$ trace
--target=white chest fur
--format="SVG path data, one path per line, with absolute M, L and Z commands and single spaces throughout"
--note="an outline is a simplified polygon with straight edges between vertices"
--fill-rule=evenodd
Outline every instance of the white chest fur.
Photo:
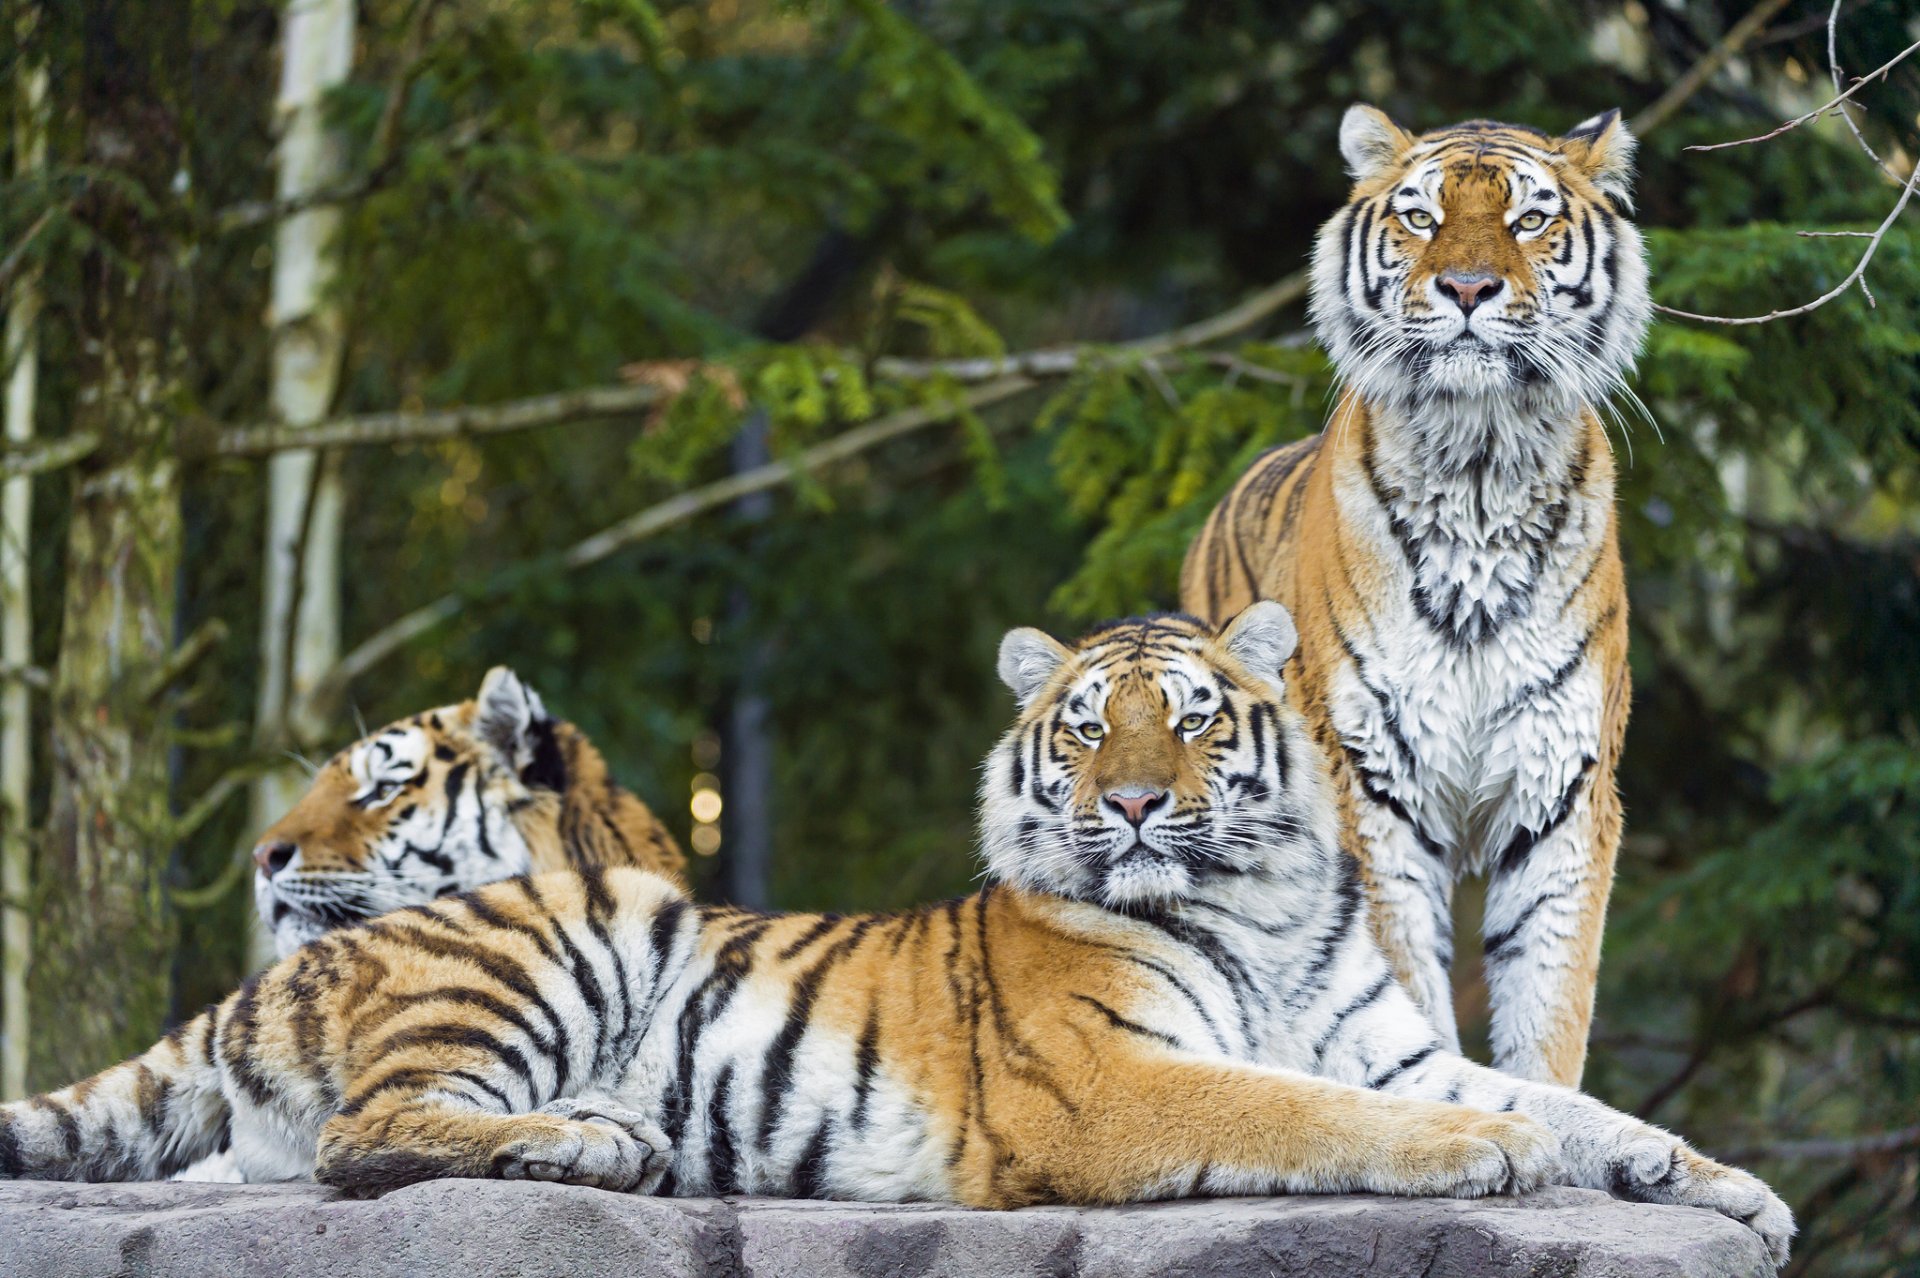
M 1606 544 L 1611 485 L 1583 484 L 1585 424 L 1503 419 L 1470 432 L 1457 422 L 1426 422 L 1420 429 L 1388 417 L 1378 423 L 1372 453 L 1337 462 L 1334 491 L 1347 525 L 1370 543 L 1383 586 L 1368 596 L 1368 623 L 1342 634 L 1351 655 L 1331 684 L 1333 719 L 1370 792 L 1402 809 L 1429 852 L 1444 857 L 1453 873 L 1483 869 L 1521 830 L 1540 831 L 1599 752 L 1603 673 L 1584 658 L 1592 623 L 1585 609 L 1570 605 Z M 1444 444 L 1464 436 L 1478 438 L 1476 449 L 1451 451 Z

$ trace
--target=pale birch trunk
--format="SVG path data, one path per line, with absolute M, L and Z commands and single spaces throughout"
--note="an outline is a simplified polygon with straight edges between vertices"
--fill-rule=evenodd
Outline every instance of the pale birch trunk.
M 31 770 L 31 711 L 27 682 L 17 678 L 0 687 L 0 1100 L 25 1095 L 28 1037 L 27 973 L 33 939 L 28 901 L 32 847 L 28 835 Z M 8 480 L 0 494 L 0 665 L 22 670 L 31 664 L 30 570 L 31 478 Z M 27 266 L 13 283 L 8 304 L 4 346 L 6 439 L 22 442 L 32 437 L 38 363 L 37 327 L 41 303 L 39 271 Z M 25 175 L 45 167 L 45 66 L 29 64 L 17 80 L 13 137 L 16 174 Z M 20 47 L 30 47 L 32 16 L 22 17 Z
M 267 536 L 261 634 L 261 678 L 256 716 L 256 742 L 265 751 L 313 747 L 328 726 L 308 705 L 308 692 L 339 656 L 339 550 L 344 494 L 337 468 L 310 450 L 278 453 L 268 464 Z M 333 401 L 344 343 L 343 318 L 331 295 L 339 212 L 325 205 L 283 218 L 276 233 L 270 323 L 275 330 L 270 405 L 275 418 L 297 428 L 324 418 Z M 344 151 L 323 117 L 327 92 L 345 80 L 351 65 L 355 19 L 354 0 L 296 0 L 286 12 L 283 40 L 283 75 L 276 109 L 281 135 L 277 156 L 277 195 L 282 201 L 301 198 L 339 182 L 344 169 Z M 260 777 L 251 791 L 251 830 L 262 829 L 287 810 L 305 787 L 305 774 L 290 762 Z M 272 958 L 271 939 L 255 919 L 250 950 L 257 963 Z

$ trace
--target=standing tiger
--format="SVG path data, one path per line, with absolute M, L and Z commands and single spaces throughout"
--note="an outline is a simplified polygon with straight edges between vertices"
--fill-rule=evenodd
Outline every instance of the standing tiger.
M 1360 1190 L 1472 1196 L 1567 1180 L 1637 1199 L 1715 1209 L 1750 1226 L 1778 1261 L 1793 1227 L 1787 1208 L 1750 1174 L 1706 1160 L 1674 1137 L 1568 1089 L 1510 1078 L 1447 1053 L 1372 941 L 1363 891 L 1337 840 L 1338 814 L 1325 771 L 1279 680 L 1296 635 L 1284 607 L 1261 602 L 1221 630 L 1183 616 L 1117 622 L 1068 647 L 1033 629 L 1009 634 L 998 663 L 1022 708 L 984 766 L 980 811 L 988 884 L 972 897 L 891 915 L 777 915 L 693 904 L 659 876 L 621 868 L 515 879 L 327 933 L 143 1055 L 70 1089 L 0 1109 L 0 1175 L 134 1179 L 162 1174 L 230 1133 L 249 1178 L 307 1175 L 360 1194 L 443 1176 L 538 1178 L 640 1192 L 952 1200 L 977 1206 L 1123 1202 L 1189 1195 Z
M 254 849 L 256 907 L 283 958 L 328 929 L 516 875 L 591 865 L 631 865 L 680 878 L 686 860 L 671 835 L 642 801 L 611 780 L 603 756 L 575 726 L 550 716 L 538 695 L 504 666 L 489 671 L 476 699 L 410 716 L 356 742 L 324 764 L 297 805 L 261 835 Z
M 1614 777 L 1628 713 L 1627 606 L 1616 532 L 1613 458 L 1597 411 L 1632 367 L 1651 314 L 1641 240 L 1626 216 L 1634 141 L 1614 111 L 1557 138 L 1523 127 L 1475 121 L 1414 138 L 1372 107 L 1353 106 L 1343 119 L 1339 146 L 1356 183 L 1352 199 L 1318 233 L 1310 315 L 1345 387 L 1324 433 L 1264 454 L 1223 499 L 1188 552 L 1181 583 L 1184 607 L 1217 622 L 1262 597 L 1286 603 L 1302 629 L 1290 693 L 1334 767 L 1346 849 L 1358 860 L 1382 948 L 1451 1051 L 1459 1046 L 1450 988 L 1452 884 L 1465 872 L 1489 876 L 1483 937 L 1495 1064 L 1522 1077 L 1576 1086 L 1583 1070 L 1606 907 L 1622 822 Z

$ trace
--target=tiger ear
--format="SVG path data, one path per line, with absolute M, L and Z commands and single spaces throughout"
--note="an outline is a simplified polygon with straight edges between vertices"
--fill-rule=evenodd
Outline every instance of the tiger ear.
M 498 666 L 488 670 L 476 699 L 474 731 L 476 737 L 497 752 L 503 762 L 517 773 L 524 773 L 542 751 L 543 740 L 552 740 L 551 721 L 539 696 L 508 667 Z
M 1297 629 L 1289 611 L 1276 601 L 1255 602 L 1238 614 L 1220 633 L 1229 653 L 1250 671 L 1277 681 L 1286 662 L 1298 647 Z
M 1028 708 L 1055 673 L 1072 655 L 1070 650 L 1043 631 L 1028 626 L 1008 631 L 1000 645 L 997 664 L 998 675 L 1014 694 L 1022 711 Z
M 1414 140 L 1383 112 L 1367 104 L 1354 104 L 1344 113 L 1339 132 L 1339 149 L 1350 174 L 1356 182 L 1365 182 L 1381 175 L 1397 163 Z
M 1559 151 L 1624 211 L 1632 211 L 1633 159 L 1639 143 L 1617 109 L 1609 109 L 1582 122 L 1560 140 Z

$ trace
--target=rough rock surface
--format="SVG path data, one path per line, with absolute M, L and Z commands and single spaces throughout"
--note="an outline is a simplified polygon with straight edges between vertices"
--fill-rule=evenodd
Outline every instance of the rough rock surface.
M 750 1199 L 659 1200 L 535 1182 L 446 1181 L 415 1186 L 374 1201 L 347 1200 L 313 1185 L 239 1186 L 174 1183 L 131 1185 L 0 1183 L 0 1278 L 492 1278 L 654 1278 L 999 1278 L 1268 1278 L 1272 1275 L 1537 1275 L 1546 1278 L 1632 1278 L 1772 1274 L 1759 1242 L 1745 1227 L 1703 1211 L 1624 1204 L 1590 1191 L 1558 1189 L 1523 1198 L 1471 1201 L 1348 1197 L 1193 1201 L 1104 1210 L 1045 1208 L 995 1214 L 938 1206 L 867 1205 Z

